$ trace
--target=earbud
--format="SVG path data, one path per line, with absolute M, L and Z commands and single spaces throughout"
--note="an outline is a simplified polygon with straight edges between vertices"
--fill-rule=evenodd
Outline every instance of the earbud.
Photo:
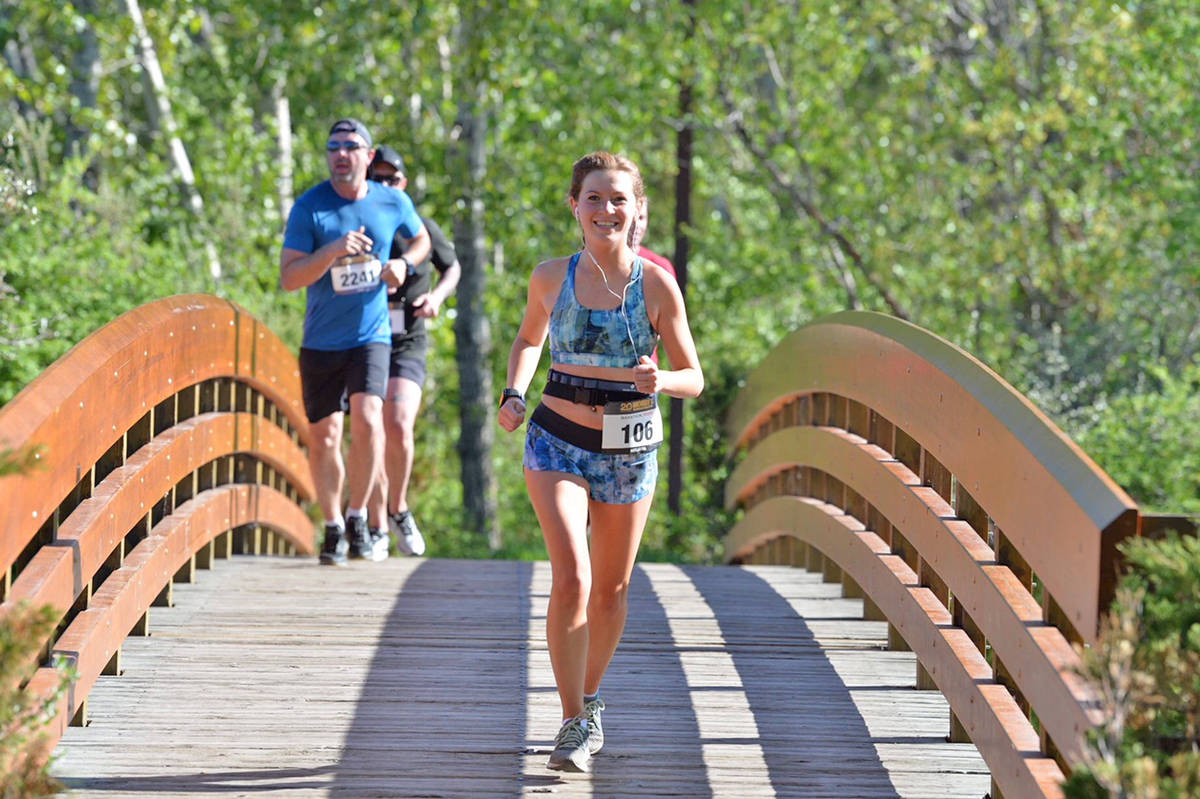
M 577 220 L 581 221 L 580 218 L 579 210 L 577 207 L 573 209 L 574 216 Z

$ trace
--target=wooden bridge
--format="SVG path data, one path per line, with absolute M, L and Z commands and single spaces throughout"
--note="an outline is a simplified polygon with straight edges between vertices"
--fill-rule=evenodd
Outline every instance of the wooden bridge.
M 1131 500 L 1023 397 L 963 351 L 911 325 L 877 314 L 843 313 L 801 329 L 779 345 L 749 379 L 730 414 L 728 505 L 746 509 L 727 539 L 726 567 L 640 564 L 633 579 L 630 624 L 606 683 L 608 741 L 591 775 L 553 775 L 542 767 L 558 718 L 543 631 L 550 572 L 544 563 L 407 560 L 323 570 L 313 566 L 313 525 L 302 508 L 311 498 L 296 360 L 268 330 L 231 302 L 192 294 L 130 311 L 75 348 L 0 411 L 0 449 L 29 455 L 36 468 L 0 480 L 0 617 L 23 601 L 56 607 L 61 622 L 25 690 L 33 696 L 57 696 L 56 659 L 73 665 L 78 678 L 57 698 L 49 732 L 58 749 L 53 772 L 82 795 L 659 796 L 1054 797 L 1065 772 L 1082 762 L 1084 736 L 1102 717 L 1072 645 L 1093 642 L 1117 573 L 1117 542 L 1168 522 L 1141 514 Z

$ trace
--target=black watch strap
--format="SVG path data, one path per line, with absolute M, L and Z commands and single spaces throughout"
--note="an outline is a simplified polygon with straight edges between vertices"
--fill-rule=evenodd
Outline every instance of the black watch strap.
M 506 387 L 502 392 L 500 402 L 501 408 L 507 400 L 511 398 L 515 398 L 519 400 L 524 404 L 525 402 L 525 398 L 523 394 L 514 388 Z

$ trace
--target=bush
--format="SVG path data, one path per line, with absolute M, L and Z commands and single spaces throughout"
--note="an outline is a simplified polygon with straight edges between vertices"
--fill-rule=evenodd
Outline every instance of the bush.
M 0 620 L 0 798 L 47 796 L 57 793 L 63 787 L 48 774 L 47 742 L 42 728 L 49 720 L 71 676 L 69 671 L 60 667 L 63 678 L 58 690 L 52 697 L 37 699 L 29 696 L 22 688 L 36 668 L 35 656 L 55 627 L 58 616 L 51 606 L 34 608 L 23 601 L 14 607 Z
M 1083 653 L 1084 674 L 1098 686 L 1106 720 L 1089 739 L 1090 760 L 1070 777 L 1063 788 L 1068 799 L 1091 799 L 1095 797 L 1154 797 L 1169 799 L 1200 796 L 1200 538 L 1170 534 L 1160 542 L 1134 538 L 1122 547 L 1133 569 L 1122 581 L 1097 645 Z

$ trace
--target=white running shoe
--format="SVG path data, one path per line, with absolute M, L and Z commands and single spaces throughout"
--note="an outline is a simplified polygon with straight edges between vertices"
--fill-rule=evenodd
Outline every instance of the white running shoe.
M 598 697 L 593 700 L 585 702 L 584 711 L 588 721 L 588 746 L 590 754 L 595 754 L 602 748 L 604 741 L 604 735 L 601 720 L 601 713 L 605 708 L 605 701 Z
M 411 511 L 388 514 L 389 528 L 396 537 L 398 550 L 403 554 L 407 555 L 420 556 L 424 554 L 426 547 L 424 539 L 413 519 Z
M 389 556 L 390 544 L 390 538 L 387 530 L 382 528 L 371 528 L 369 532 L 371 540 L 371 548 L 367 557 L 368 560 L 375 562 L 386 560 Z

